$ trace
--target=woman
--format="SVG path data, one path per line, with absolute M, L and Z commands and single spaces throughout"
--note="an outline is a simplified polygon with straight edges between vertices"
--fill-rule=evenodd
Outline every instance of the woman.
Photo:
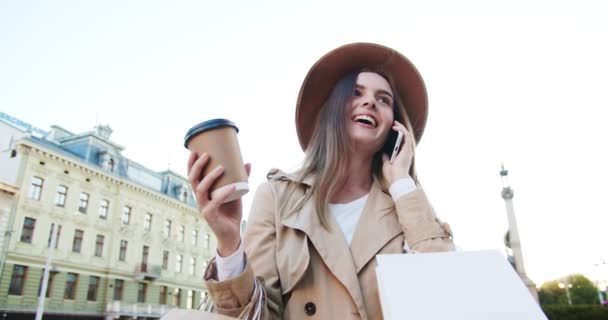
M 210 156 L 191 154 L 188 165 L 189 177 L 203 215 L 218 240 L 217 255 L 205 273 L 206 284 L 217 311 L 222 314 L 249 319 L 382 319 L 375 273 L 377 254 L 453 250 L 452 236 L 448 225 L 439 221 L 419 185 L 414 168 L 414 149 L 422 134 L 426 120 L 427 102 L 424 84 L 413 65 L 402 55 L 387 47 L 366 43 L 356 43 L 337 48 L 323 57 L 311 68 L 301 88 L 296 111 L 296 123 L 299 141 L 306 155 L 302 169 L 290 174 L 275 169 L 269 172 L 268 179 L 256 192 L 243 241 L 238 233 L 243 210 L 240 200 L 220 205 L 235 189 L 223 189 L 215 199 L 209 200 L 209 188 L 223 173 L 220 167 L 201 179 L 200 175 Z M 404 136 L 401 149 L 393 160 L 383 150 L 390 132 L 401 132 Z

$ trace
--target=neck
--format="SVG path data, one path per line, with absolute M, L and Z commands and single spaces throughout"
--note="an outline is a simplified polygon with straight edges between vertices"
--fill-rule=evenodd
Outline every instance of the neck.
M 330 200 L 331 203 L 346 203 L 359 198 L 369 193 L 373 183 L 372 170 L 372 157 L 364 157 L 353 155 L 349 164 L 349 170 L 346 174 L 347 176 L 343 186 Z

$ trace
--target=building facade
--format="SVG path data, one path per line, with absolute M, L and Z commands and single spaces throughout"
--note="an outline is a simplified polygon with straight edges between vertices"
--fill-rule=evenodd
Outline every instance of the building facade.
M 34 130 L 26 124 L 3 114 L 0 118 L 1 145 L 0 168 L 4 191 L 0 201 L 0 212 L 6 221 L 0 256 L 0 318 L 6 313 L 9 319 L 32 319 L 36 310 L 46 260 L 49 255 L 52 230 L 57 225 L 56 246 L 53 250 L 44 310 L 45 319 L 95 319 L 158 318 L 171 308 L 196 308 L 206 295 L 202 274 L 214 253 L 215 241 L 209 228 L 199 215 L 188 181 L 172 171 L 155 172 L 121 155 L 123 148 L 110 140 L 112 130 L 107 126 L 96 126 L 94 131 L 76 134 L 54 125 L 50 131 Z

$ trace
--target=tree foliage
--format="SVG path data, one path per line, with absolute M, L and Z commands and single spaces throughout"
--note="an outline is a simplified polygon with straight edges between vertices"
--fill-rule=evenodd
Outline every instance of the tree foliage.
M 569 289 L 572 304 L 598 304 L 599 302 L 597 288 L 588 278 L 580 274 L 573 274 L 561 279 L 545 282 L 541 287 L 539 291 L 539 298 L 541 305 L 564 305 L 568 304 L 567 294 L 565 286 L 569 283 L 571 286 Z M 562 286 L 560 289 L 560 282 Z

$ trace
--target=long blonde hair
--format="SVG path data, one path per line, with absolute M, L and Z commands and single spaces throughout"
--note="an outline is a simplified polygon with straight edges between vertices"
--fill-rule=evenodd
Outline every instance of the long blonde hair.
M 347 131 L 346 114 L 346 107 L 353 95 L 358 75 L 362 72 L 374 72 L 385 78 L 389 83 L 393 91 L 394 99 L 394 118 L 405 125 L 409 132 L 413 132 L 412 125 L 392 79 L 380 70 L 365 68 L 347 74 L 337 82 L 321 109 L 313 135 L 305 152 L 305 158 L 302 166 L 297 172 L 297 182 L 283 197 L 281 210 L 285 210 L 287 202 L 304 179 L 310 176 L 314 176 L 311 188 L 306 194 L 305 198 L 298 201 L 288 214 L 294 214 L 300 210 L 304 204 L 310 197 L 314 198 L 316 212 L 324 228 L 329 229 L 325 215 L 329 201 L 343 186 L 346 181 L 352 152 L 352 143 Z M 383 190 L 387 191 L 389 186 L 382 173 L 382 150 L 373 155 L 371 175 L 379 181 Z M 413 155 L 412 165 L 410 169 L 410 176 L 417 182 Z

